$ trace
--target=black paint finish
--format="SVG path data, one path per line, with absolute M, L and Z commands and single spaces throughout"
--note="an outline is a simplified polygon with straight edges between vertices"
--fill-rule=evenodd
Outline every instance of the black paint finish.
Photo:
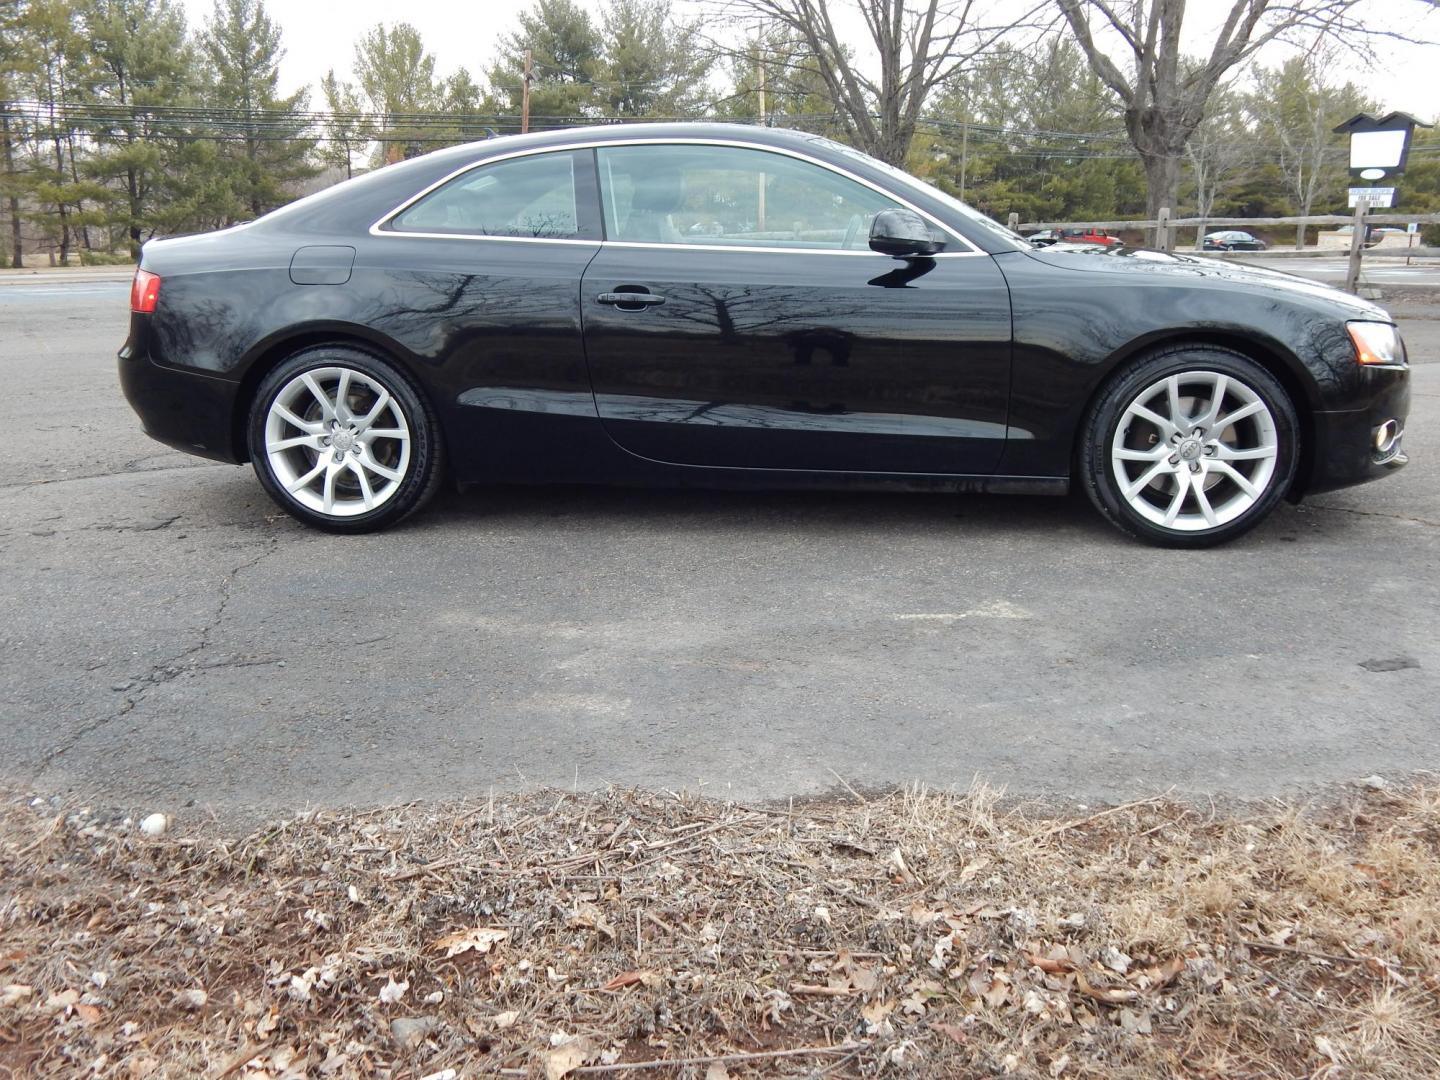
M 339 340 L 379 352 L 408 372 L 436 407 L 459 481 L 578 481 L 717 486 L 854 486 L 952 490 L 1063 490 L 1070 479 L 1077 427 L 1105 380 L 1149 346 L 1182 339 L 1219 343 L 1257 359 L 1274 372 L 1296 401 L 1306 438 L 1299 493 L 1371 479 L 1388 471 L 1369 451 L 1373 427 L 1408 407 L 1408 371 L 1359 367 L 1344 327 L 1348 319 L 1390 320 L 1374 305 L 1289 275 L 1143 251 L 1037 251 L 954 207 L 939 193 L 908 187 L 879 165 L 799 133 L 720 125 L 630 125 L 491 140 L 387 167 L 233 230 L 146 244 L 141 265 L 163 279 L 156 313 L 135 316 L 119 363 L 123 388 L 151 435 L 173 446 L 220 460 L 243 460 L 243 419 L 253 390 L 267 369 L 306 345 Z M 575 152 L 582 238 L 565 241 L 411 235 L 372 227 L 408 200 L 460 170 L 503 154 L 640 139 L 723 140 L 803 154 L 883 187 L 963 238 L 933 258 L 894 259 L 872 251 L 782 251 L 607 243 L 598 237 L 598 191 L 589 150 Z
M 992 472 L 1004 448 L 1010 364 L 1009 293 L 994 260 L 987 256 L 916 260 L 907 266 L 880 254 L 704 252 L 608 246 L 588 266 L 581 291 L 586 353 L 601 418 L 609 435 L 624 449 L 646 458 L 681 464 L 745 468 L 982 474 Z M 664 297 L 664 303 L 641 309 L 598 302 L 602 292 L 642 289 Z

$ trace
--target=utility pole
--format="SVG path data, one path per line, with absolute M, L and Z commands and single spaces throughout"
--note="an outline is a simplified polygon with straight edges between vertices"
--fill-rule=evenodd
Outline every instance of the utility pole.
M 965 197 L 968 160 L 968 141 L 969 127 L 968 120 L 962 123 L 962 149 L 959 182 L 959 200 L 964 201 Z
M 766 175 L 763 170 L 758 174 L 757 185 L 757 229 L 763 232 L 766 227 L 765 223 L 766 215 Z M 760 120 L 762 126 L 769 126 L 766 111 L 766 71 L 762 53 L 757 55 L 759 71 L 759 85 L 758 83 Z
M 532 71 L 533 57 L 532 50 L 526 49 L 524 56 L 524 65 L 522 85 L 522 101 L 521 134 L 528 133 L 530 114 L 530 87 L 532 79 Z
M 758 95 L 759 113 L 761 126 L 769 126 L 767 113 L 766 90 L 766 71 L 762 56 L 758 60 Z

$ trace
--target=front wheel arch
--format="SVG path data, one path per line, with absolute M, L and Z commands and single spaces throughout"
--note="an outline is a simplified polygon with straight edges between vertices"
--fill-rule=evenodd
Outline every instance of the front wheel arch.
M 1258 364 L 1280 384 L 1289 397 L 1299 423 L 1300 453 L 1294 477 L 1286 494 L 1287 501 L 1298 502 L 1308 489 L 1313 473 L 1316 454 L 1314 413 L 1316 408 L 1314 389 L 1299 373 L 1302 369 L 1300 361 L 1251 337 L 1223 332 L 1177 331 L 1166 335 L 1138 340 L 1113 353 L 1107 362 L 1105 376 L 1098 380 L 1079 413 L 1072 440 L 1069 475 L 1073 486 L 1082 482 L 1081 463 L 1086 421 L 1099 401 L 1115 382 L 1124 377 L 1132 367 L 1160 351 L 1182 346 L 1212 346 L 1236 353 Z

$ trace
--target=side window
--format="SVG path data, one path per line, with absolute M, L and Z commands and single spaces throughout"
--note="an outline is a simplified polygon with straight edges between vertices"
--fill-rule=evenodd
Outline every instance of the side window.
M 601 147 L 598 155 L 605 233 L 608 240 L 650 243 L 701 244 L 831 250 L 867 250 L 870 224 L 877 212 L 899 205 L 885 195 L 823 167 L 780 154 L 749 148 L 679 144 Z
M 568 151 L 521 157 L 483 165 L 459 176 L 392 218 L 387 227 L 399 231 L 445 233 L 460 235 L 571 239 L 581 237 L 577 212 L 575 155 Z

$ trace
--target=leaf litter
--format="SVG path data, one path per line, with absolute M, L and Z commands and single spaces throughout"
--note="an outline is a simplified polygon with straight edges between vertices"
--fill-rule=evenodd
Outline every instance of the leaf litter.
M 1356 790 L 1323 807 L 1271 804 L 1219 813 L 1157 798 L 1063 820 L 978 784 L 961 796 L 909 789 L 879 798 L 778 809 L 650 792 L 535 793 L 488 800 L 299 815 L 240 838 L 175 821 L 159 836 L 83 808 L 8 797 L 0 811 L 0 1076 L 106 1080 L 347 1078 L 666 1076 L 709 1080 L 763 1076 L 1271 1077 L 1411 1077 L 1440 1075 L 1440 790 L 1422 786 Z

